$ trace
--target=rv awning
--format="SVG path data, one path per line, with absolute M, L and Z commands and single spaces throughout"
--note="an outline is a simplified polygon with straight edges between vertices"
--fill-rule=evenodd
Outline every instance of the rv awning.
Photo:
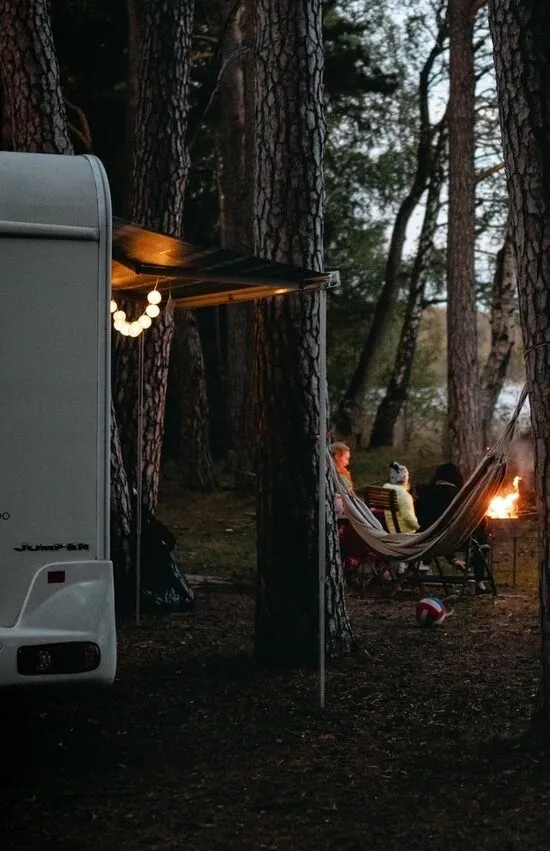
M 232 303 L 317 288 L 329 282 L 329 276 L 293 266 L 243 255 L 224 249 L 198 247 L 188 242 L 149 230 L 114 216 L 112 239 L 112 286 L 114 291 L 125 291 L 129 294 L 145 293 L 156 285 L 160 291 L 171 294 L 176 306 L 188 308 Z

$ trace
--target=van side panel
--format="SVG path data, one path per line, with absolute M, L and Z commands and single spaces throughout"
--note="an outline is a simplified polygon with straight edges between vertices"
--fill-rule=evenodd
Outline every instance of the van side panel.
M 0 594 L 0 625 L 13 626 L 36 567 L 46 561 L 74 560 L 76 552 L 82 560 L 104 558 L 102 532 L 105 522 L 105 500 L 97 500 L 98 468 L 106 449 L 103 421 L 99 419 L 98 395 L 105 392 L 99 384 L 100 345 L 105 346 L 98 329 L 97 302 L 98 242 L 4 239 L 2 243 L 3 262 L 10 270 L 13 296 L 4 297 L 0 318 L 0 337 L 4 354 L 0 360 L 0 381 L 4 412 L 0 421 L 1 512 L 10 518 L 2 521 L 0 572 L 3 585 L 9 576 L 10 594 Z
M 2 279 L 2 308 L 0 312 L 0 386 L 2 410 L 0 422 L 0 685 L 19 680 L 13 673 L 14 654 L 21 643 L 41 644 L 41 640 L 98 641 L 106 661 L 99 671 L 81 676 L 108 682 L 114 678 L 116 654 L 112 565 L 109 561 L 109 521 L 110 397 L 109 364 L 110 234 L 111 222 L 108 189 L 101 164 L 90 157 L 63 158 L 45 155 L 3 154 L 0 160 L 0 187 L 15 188 L 14 168 L 19 167 L 39 185 L 28 220 L 23 222 L 24 206 L 19 195 L 10 208 L 4 193 L 0 211 L 0 272 Z M 54 172 L 61 197 L 70 175 L 79 185 L 71 188 L 75 216 L 71 223 L 54 183 L 50 193 L 57 198 L 49 208 L 44 163 Z M 55 224 L 62 213 L 67 220 Z

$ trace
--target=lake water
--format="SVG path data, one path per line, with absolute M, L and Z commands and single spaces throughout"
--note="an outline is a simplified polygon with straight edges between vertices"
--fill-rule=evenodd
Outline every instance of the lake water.
M 447 404 L 447 391 L 445 387 L 438 388 L 414 388 L 409 391 L 408 404 L 416 402 L 420 405 L 440 411 L 445 411 Z M 495 409 L 495 419 L 507 421 L 511 416 L 519 399 L 524 384 L 510 384 L 504 386 L 499 396 Z M 367 398 L 371 410 L 376 410 L 385 393 L 385 389 L 378 388 L 368 391 Z M 530 416 L 529 398 L 527 396 L 519 418 L 519 423 L 524 426 L 529 424 Z

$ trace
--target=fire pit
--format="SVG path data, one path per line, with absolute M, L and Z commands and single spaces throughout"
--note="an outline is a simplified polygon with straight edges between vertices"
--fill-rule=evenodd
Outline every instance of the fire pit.
M 509 520 L 518 518 L 518 507 L 520 495 L 519 484 L 521 480 L 519 476 L 516 476 L 513 481 L 512 489 L 505 494 L 500 493 L 494 497 L 490 502 L 486 512 L 486 516 L 493 519 L 502 519 Z
M 516 476 L 513 481 L 512 488 L 508 491 L 497 495 L 490 502 L 486 514 L 489 542 L 489 556 L 492 564 L 494 543 L 497 541 L 512 540 L 512 587 L 516 588 L 517 554 L 517 541 L 520 530 L 520 477 Z

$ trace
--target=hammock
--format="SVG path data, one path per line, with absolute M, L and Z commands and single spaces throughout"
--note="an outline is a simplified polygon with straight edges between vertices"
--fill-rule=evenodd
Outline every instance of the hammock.
M 405 561 L 412 561 L 422 558 L 429 559 L 434 556 L 453 551 L 473 533 L 484 517 L 489 501 L 497 494 L 506 472 L 506 460 L 517 422 L 527 395 L 527 385 L 522 391 L 514 412 L 502 435 L 489 450 L 443 514 L 426 530 L 413 534 L 387 533 L 366 504 L 351 491 L 337 472 L 332 458 L 329 453 L 329 468 L 332 473 L 335 489 L 342 499 L 344 513 L 356 532 L 374 552 L 384 558 Z

